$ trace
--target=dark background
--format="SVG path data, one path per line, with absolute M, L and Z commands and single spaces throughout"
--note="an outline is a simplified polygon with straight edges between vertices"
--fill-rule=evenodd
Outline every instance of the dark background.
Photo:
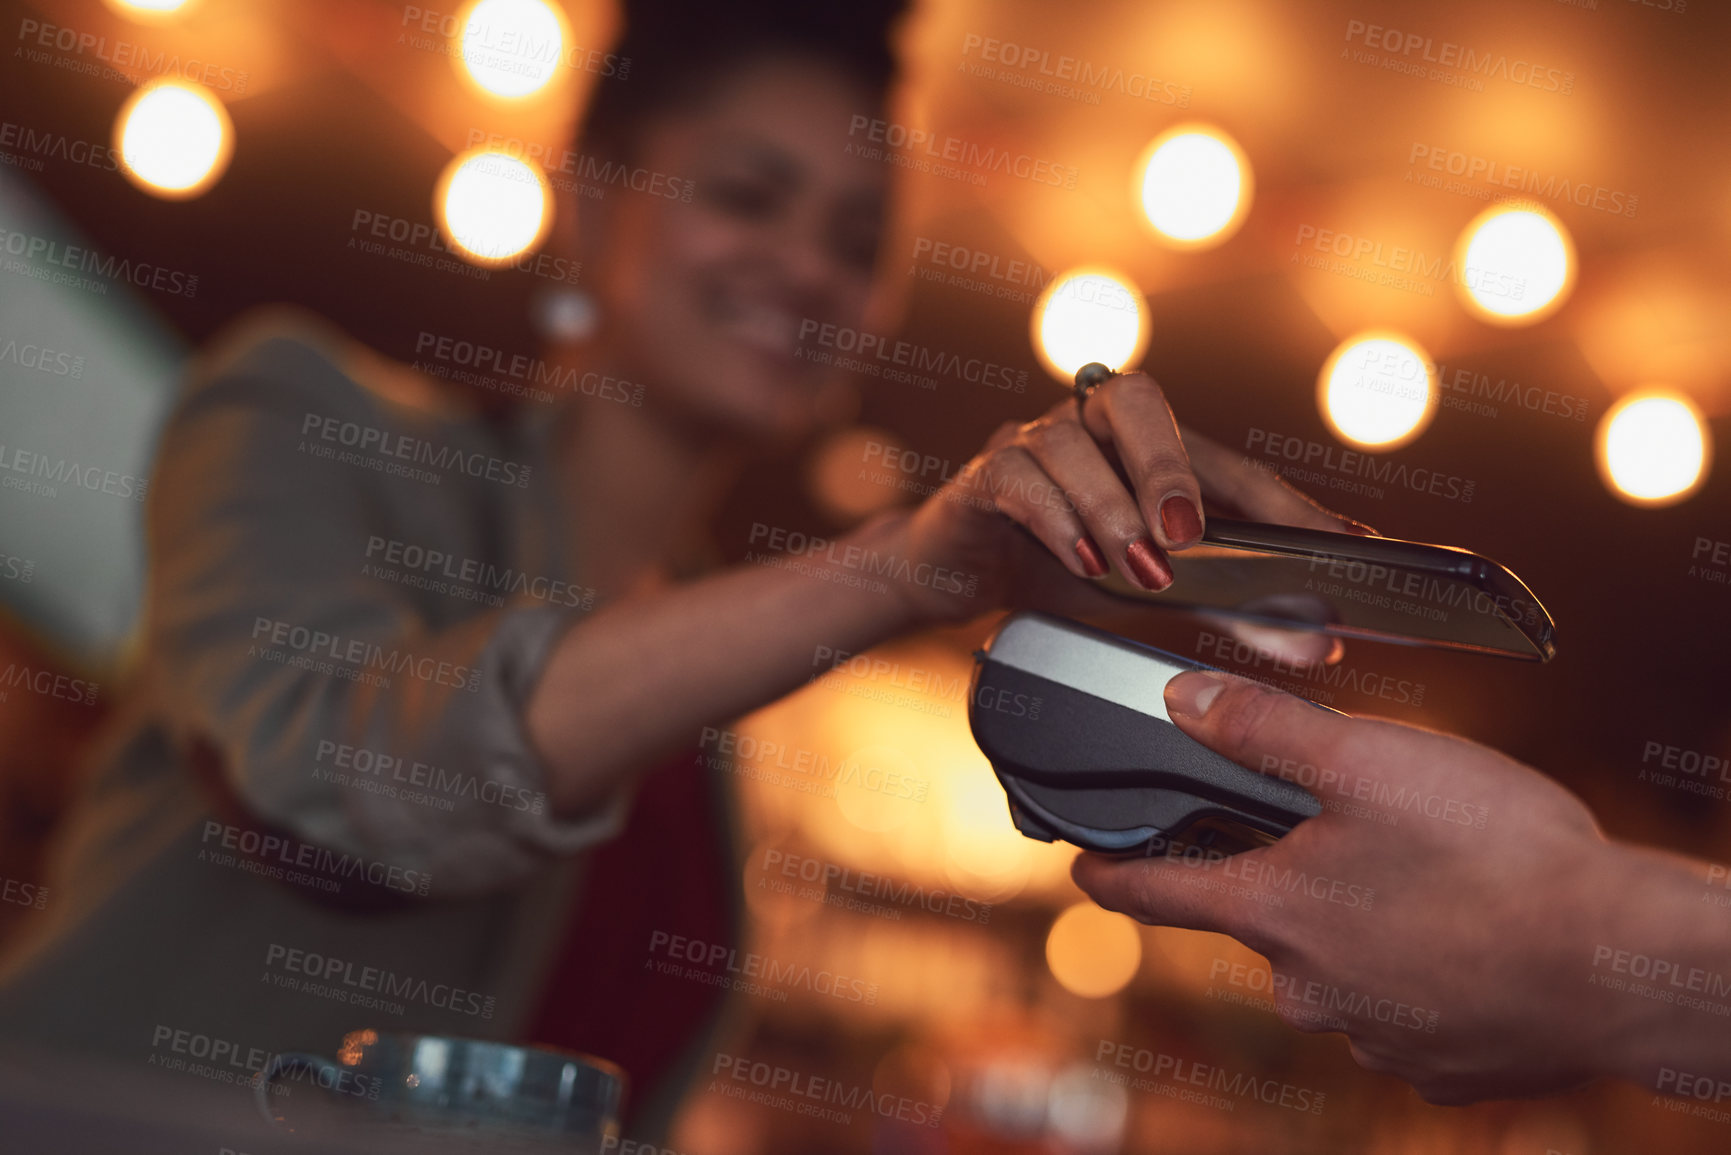
M 1394 537 L 1461 545 L 1502 561 L 1524 578 L 1556 618 L 1558 658 L 1544 665 L 1358 644 L 1347 658 L 1429 686 L 1423 710 L 1342 698 L 1340 709 L 1385 713 L 1486 741 L 1552 775 L 1586 798 L 1610 834 L 1731 859 L 1731 805 L 1636 780 L 1648 741 L 1731 756 L 1730 588 L 1687 576 L 1696 538 L 1731 538 L 1731 472 L 1721 465 L 1693 497 L 1666 509 L 1635 508 L 1609 493 L 1593 467 L 1592 434 L 1617 396 L 1651 382 L 1683 388 L 1705 409 L 1721 451 L 1731 430 L 1731 62 L 1725 6 L 1694 0 L 1682 11 L 1626 0 L 1583 6 L 1551 0 L 1018 4 L 933 0 L 903 30 L 905 84 L 895 115 L 1077 166 L 1074 191 L 994 177 L 983 188 L 904 172 L 900 214 L 883 262 L 904 337 L 1030 370 L 1022 396 L 953 381 L 932 392 L 863 379 L 861 422 L 959 465 L 1004 418 L 1029 419 L 1061 396 L 1029 349 L 1027 306 L 907 276 L 915 237 L 929 237 L 1054 269 L 1105 259 L 1134 277 L 1147 295 L 1154 326 L 1143 366 L 1165 386 L 1181 419 L 1234 448 L 1256 427 L 1334 442 L 1315 405 L 1316 371 L 1339 340 L 1373 324 L 1403 328 L 1439 360 L 1589 400 L 1584 423 L 1504 407 L 1494 419 L 1445 408 L 1399 460 L 1477 480 L 1471 504 L 1391 489 L 1382 501 L 1317 493 L 1318 498 Z M 357 208 L 428 222 L 433 182 L 472 125 L 555 139 L 569 110 L 518 114 L 473 104 L 444 57 L 397 45 L 402 7 L 378 0 L 208 0 L 181 25 L 142 29 L 93 0 L 0 5 L 0 115 L 9 122 L 106 143 L 127 86 L 26 60 L 12 48 L 22 19 L 39 19 L 155 44 L 188 34 L 251 75 L 245 95 L 224 94 L 239 141 L 230 170 L 209 193 L 184 203 L 154 200 L 114 173 L 53 161 L 28 178 L 102 251 L 197 271 L 197 297 L 151 296 L 164 324 L 197 345 L 252 306 L 287 300 L 324 314 L 367 345 L 409 361 L 420 331 L 465 335 L 508 349 L 534 349 L 527 308 L 538 279 L 510 270 L 477 281 L 365 256 L 348 247 Z M 1562 310 L 1535 325 L 1501 330 L 1472 319 L 1447 287 L 1428 299 L 1313 272 L 1293 263 L 1297 226 L 1308 224 L 1441 251 L 1486 202 L 1406 182 L 1416 141 L 1638 195 L 1633 218 L 1551 201 L 1578 246 L 1580 277 Z M 1221 248 L 1191 255 L 1163 251 L 1135 221 L 1128 178 L 1140 148 L 1164 127 L 1197 117 L 1234 134 L 1255 166 L 1256 197 L 1246 226 Z M 1564 96 L 1492 81 L 1484 93 L 1419 81 L 1341 58 L 1352 19 L 1411 30 L 1572 71 L 1575 90 Z M 958 69 L 970 32 L 1156 72 L 1193 89 L 1187 110 L 1106 91 L 1097 106 L 970 77 Z M 90 718 L 17 701 L 4 708 L 10 858 L 27 863 L 71 783 L 72 756 Z M 738 557 L 751 521 L 841 529 L 810 494 L 785 482 L 804 456 L 765 463 L 749 476 L 716 530 L 721 550 Z M 1195 623 L 1160 616 L 1137 629 L 1179 651 L 1194 645 Z M 40 644 L 20 622 L 6 644 L 22 654 Z M 974 629 L 947 641 L 961 651 L 979 638 Z

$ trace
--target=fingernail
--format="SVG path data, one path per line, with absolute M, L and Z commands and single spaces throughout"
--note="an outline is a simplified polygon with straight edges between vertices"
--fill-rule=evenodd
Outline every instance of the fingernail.
M 1102 552 L 1089 536 L 1083 535 L 1077 541 L 1074 548 L 1083 566 L 1085 573 L 1093 579 L 1102 576 L 1108 572 L 1108 565 Z
M 1168 539 L 1174 545 L 1191 543 L 1201 537 L 1203 530 L 1199 512 L 1194 504 L 1187 498 L 1181 495 L 1172 495 L 1165 499 L 1159 510 L 1161 522 Z
M 1360 522 L 1348 520 L 1345 527 L 1347 533 L 1363 536 L 1379 536 L 1373 528 Z
M 1219 675 L 1202 671 L 1192 671 L 1180 675 L 1168 682 L 1164 692 L 1168 714 L 1179 714 L 1193 718 L 1202 718 L 1225 688 L 1225 682 Z
M 1126 558 L 1128 566 L 1139 583 L 1151 591 L 1163 590 L 1171 583 L 1172 574 L 1166 561 L 1157 551 L 1146 537 L 1136 539 L 1126 548 Z

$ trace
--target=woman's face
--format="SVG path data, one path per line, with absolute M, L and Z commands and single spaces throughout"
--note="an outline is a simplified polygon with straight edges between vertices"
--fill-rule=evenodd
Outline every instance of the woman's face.
M 876 107 L 867 92 L 820 64 L 791 61 L 764 63 L 726 78 L 702 106 L 657 120 L 636 146 L 632 165 L 691 184 L 689 202 L 609 185 L 605 201 L 583 201 L 578 213 L 591 213 L 589 243 L 607 353 L 622 373 L 640 375 L 647 405 L 672 417 L 754 440 L 784 441 L 804 435 L 847 402 L 835 371 L 810 359 L 811 354 L 834 351 L 817 340 L 824 325 L 858 327 L 865 311 L 884 208 L 884 164 L 851 154 L 849 122 Z

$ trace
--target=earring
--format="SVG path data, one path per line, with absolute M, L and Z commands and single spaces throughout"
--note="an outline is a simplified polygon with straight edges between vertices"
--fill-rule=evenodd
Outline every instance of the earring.
M 564 287 L 540 289 L 531 299 L 530 316 L 533 327 L 542 338 L 552 344 L 572 344 L 584 342 L 594 336 L 599 327 L 600 315 L 598 304 L 591 294 L 581 289 Z

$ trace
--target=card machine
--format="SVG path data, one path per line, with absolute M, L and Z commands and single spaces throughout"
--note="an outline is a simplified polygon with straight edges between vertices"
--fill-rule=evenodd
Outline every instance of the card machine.
M 1092 851 L 1129 855 L 1158 854 L 1182 834 L 1195 844 L 1271 841 L 1322 810 L 1317 799 L 1299 786 L 1240 766 L 1185 735 L 1168 717 L 1163 694 L 1167 682 L 1182 672 L 1215 668 L 1067 620 L 1035 612 L 1020 612 L 1008 617 L 977 657 L 969 701 L 970 729 L 1006 792 L 1014 825 L 1026 836 L 1044 841 L 1063 840 Z

